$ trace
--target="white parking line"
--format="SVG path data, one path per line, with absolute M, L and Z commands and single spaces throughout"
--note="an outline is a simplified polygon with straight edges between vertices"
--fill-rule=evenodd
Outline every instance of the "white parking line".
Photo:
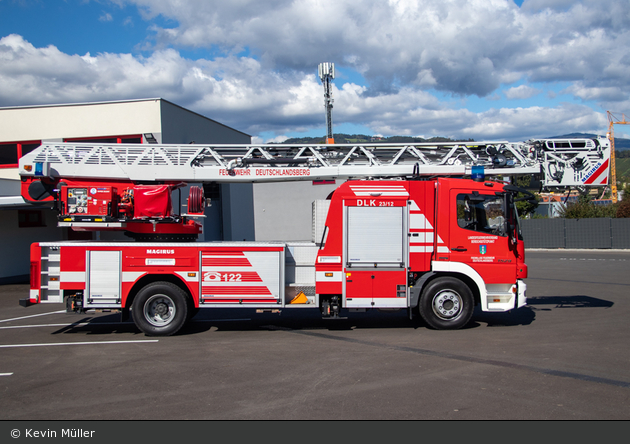
M 0 373 L 0 377 L 3 376 L 10 376 L 14 374 L 12 373 Z
M 118 325 L 136 325 L 132 322 L 81 322 L 83 323 L 69 324 L 65 323 L 55 324 L 35 324 L 27 325 L 5 326 L 0 326 L 0 330 L 7 329 L 32 328 L 51 327 L 76 327 L 95 326 Z M 243 321 L 252 321 L 248 318 L 244 318 L 242 319 L 218 319 L 200 320 L 196 320 L 190 321 L 193 323 L 226 322 Z
M 41 316 L 52 314 L 66 313 L 66 310 L 61 310 L 59 311 L 51 312 L 38 314 L 21 317 L 15 318 L 10 319 L 0 320 L 0 324 L 2 322 L 7 322 L 24 319 Z
M 154 343 L 159 341 L 157 340 L 137 340 L 133 341 L 110 341 L 88 342 L 78 342 L 56 343 L 50 343 L 28 344 L 16 344 L 0 345 L 0 348 L 8 348 L 31 347 L 61 346 L 70 345 L 95 345 L 118 344 L 143 343 Z
M 82 327 L 90 325 L 90 326 L 117 325 L 134 325 L 133 322 L 100 322 L 96 323 L 82 322 L 83 323 L 71 324 L 64 323 L 62 324 L 40 324 L 28 325 L 8 326 L 4 326 L 0 327 L 0 330 L 5 329 L 32 328 L 47 327 Z

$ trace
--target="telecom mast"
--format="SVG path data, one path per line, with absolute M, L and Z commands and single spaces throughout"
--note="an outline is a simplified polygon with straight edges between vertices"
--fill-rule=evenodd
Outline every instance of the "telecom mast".
M 319 76 L 324 86 L 324 92 L 326 113 L 327 135 L 327 144 L 333 144 L 334 142 L 332 128 L 332 110 L 333 106 L 332 91 L 332 80 L 335 76 L 334 71 L 334 63 L 320 63 L 318 69 Z

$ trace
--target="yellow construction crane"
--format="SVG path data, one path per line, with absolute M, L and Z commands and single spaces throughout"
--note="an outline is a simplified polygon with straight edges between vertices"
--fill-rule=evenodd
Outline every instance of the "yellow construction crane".
M 614 137 L 614 124 L 630 124 L 630 121 L 626 121 L 625 114 L 622 114 L 622 118 L 620 119 L 614 115 L 609 111 L 607 112 L 609 123 L 608 137 L 610 141 L 611 145 L 611 187 L 612 199 L 613 203 L 617 203 L 618 200 L 617 195 L 616 170 L 615 154 Z

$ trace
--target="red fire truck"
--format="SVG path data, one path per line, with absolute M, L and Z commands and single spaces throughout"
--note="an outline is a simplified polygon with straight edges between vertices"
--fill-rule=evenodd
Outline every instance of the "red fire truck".
M 176 333 L 200 308 L 243 307 L 270 310 L 317 308 L 325 317 L 340 318 L 343 310 L 404 309 L 419 316 L 433 329 L 456 329 L 467 325 L 477 304 L 484 311 L 508 311 L 524 306 L 527 271 L 515 202 L 515 194 L 528 192 L 500 180 L 486 180 L 486 175 L 538 174 L 545 186 L 567 186 L 568 174 L 577 185 L 606 185 L 609 151 L 607 140 L 530 141 L 526 144 L 493 143 L 446 146 L 272 146 L 199 146 L 183 160 L 172 155 L 176 147 L 162 146 L 145 147 L 45 145 L 21 159 L 20 168 L 25 200 L 51 200 L 59 209 L 59 225 L 82 230 L 126 230 L 136 242 L 38 242 L 31 245 L 31 286 L 29 298 L 19 301 L 23 306 L 47 302 L 65 303 L 68 311 L 119 310 L 125 319 L 131 316 L 137 327 L 147 335 L 170 335 Z M 364 180 L 347 180 L 325 200 L 314 202 L 313 240 L 302 242 L 190 242 L 201 227 L 190 218 L 203 212 L 206 203 L 202 188 L 190 187 L 187 215 L 174 214 L 170 195 L 188 175 L 188 182 L 290 180 L 329 178 L 372 177 Z M 154 164 L 150 174 L 168 179 L 156 184 L 139 183 L 147 166 L 138 159 L 150 152 L 153 160 L 157 149 L 177 167 L 160 173 Z M 91 172 L 89 160 L 96 149 L 101 160 L 111 156 L 105 167 Z M 131 149 L 136 150 L 133 159 L 127 160 Z

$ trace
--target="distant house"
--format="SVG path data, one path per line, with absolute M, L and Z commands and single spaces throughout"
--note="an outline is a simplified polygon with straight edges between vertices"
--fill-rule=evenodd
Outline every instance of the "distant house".
M 552 218 L 555 217 L 559 217 L 564 206 L 564 205 L 577 202 L 579 196 L 579 192 L 573 190 L 570 194 L 542 193 L 539 195 L 540 199 L 538 203 L 538 207 L 535 211 L 536 214 Z M 592 199 L 591 202 L 595 205 L 607 205 L 612 204 L 612 199 Z

